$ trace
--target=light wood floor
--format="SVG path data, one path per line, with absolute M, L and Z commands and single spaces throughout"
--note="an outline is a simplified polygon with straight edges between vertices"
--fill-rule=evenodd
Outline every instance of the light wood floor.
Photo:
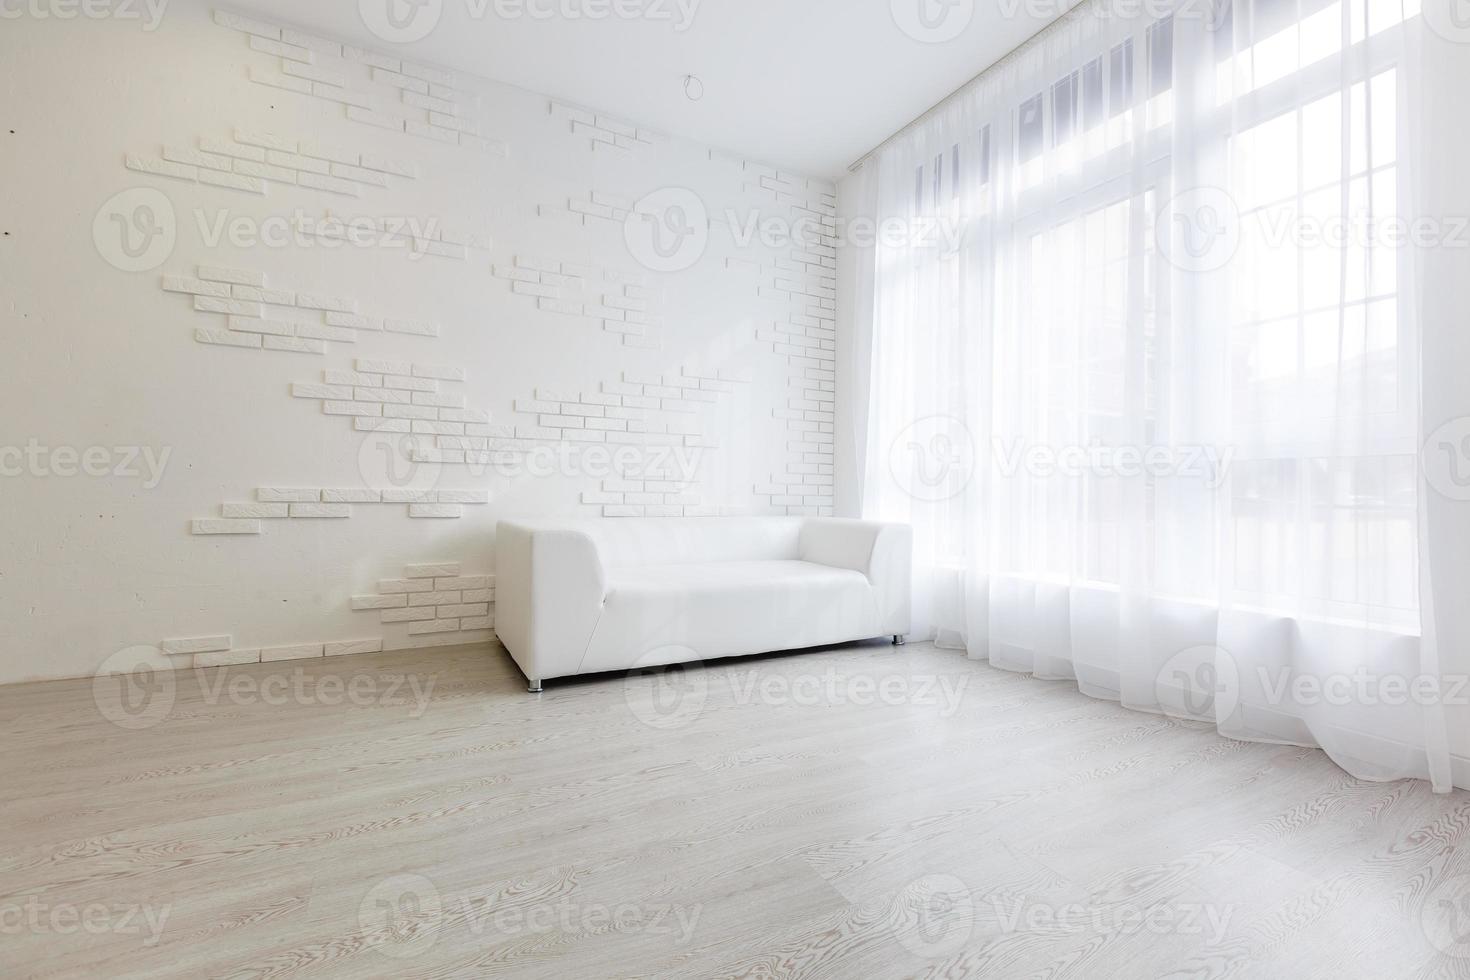
M 1231 742 L 1205 730 L 1084 698 L 1072 688 L 991 669 L 930 647 L 873 645 L 718 663 L 676 679 L 601 677 L 551 683 L 535 698 L 499 648 L 420 651 L 179 673 L 169 716 L 152 727 L 126 731 L 101 717 L 90 680 L 0 688 L 0 976 L 607 977 L 621 976 L 802 977 L 1397 977 L 1470 976 L 1470 900 L 1470 793 L 1436 798 L 1423 783 L 1368 784 L 1348 777 L 1317 751 Z M 263 698 L 257 684 L 273 676 L 286 687 Z M 889 686 L 873 704 L 866 681 Z

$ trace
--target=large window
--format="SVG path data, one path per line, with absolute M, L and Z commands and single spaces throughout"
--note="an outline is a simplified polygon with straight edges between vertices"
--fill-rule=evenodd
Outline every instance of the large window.
M 1207 599 L 1226 589 L 1238 602 L 1332 617 L 1366 606 L 1413 611 L 1416 597 L 1413 344 L 1400 335 L 1402 248 L 1383 236 L 1399 210 L 1398 69 L 1394 52 L 1369 42 L 1416 11 L 1387 0 L 1260 0 L 1226 6 L 1206 41 L 1214 62 L 1196 66 L 1178 59 L 1176 16 L 1137 24 L 996 112 L 972 137 L 929 152 L 915 174 L 915 213 L 969 219 L 965 234 L 987 255 L 983 264 L 916 263 L 927 296 L 958 305 L 983 294 L 994 364 L 1009 367 L 987 380 L 987 416 L 1010 447 L 1168 446 L 1214 439 L 1219 467 L 1145 474 L 1142 488 L 1094 471 L 1039 477 L 1023 472 L 996 483 L 988 505 L 1016 519 L 991 550 L 997 571 L 1114 586 L 1123 581 L 1125 553 L 1142 548 L 1158 591 Z M 1181 228 L 1180 234 L 1230 233 L 1239 241 L 1225 269 L 1181 271 L 1163 254 L 1154 228 L 1173 197 L 1205 181 L 1221 185 L 1229 204 L 1213 217 L 1230 226 Z M 1175 121 L 1180 71 L 1190 72 L 1190 117 Z

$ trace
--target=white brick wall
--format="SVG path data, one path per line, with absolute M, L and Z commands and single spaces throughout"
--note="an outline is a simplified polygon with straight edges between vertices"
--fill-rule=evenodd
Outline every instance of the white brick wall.
M 746 184 L 748 198 L 786 210 L 791 222 L 804 221 L 818 229 L 816 242 L 766 263 L 740 258 L 727 259 L 726 270 L 755 289 L 756 294 L 785 307 L 784 314 L 756 330 L 757 340 L 778 358 L 786 373 L 786 398 L 770 410 L 786 431 L 784 468 L 755 483 L 754 492 L 768 500 L 772 508 L 788 514 L 831 514 L 833 508 L 836 354 L 835 294 L 836 286 L 836 202 L 831 185 L 746 164 L 747 174 L 756 179 Z
M 613 152 L 619 157 L 631 155 L 633 151 L 646 150 L 668 141 L 663 133 L 634 125 L 609 114 L 554 101 L 549 104 L 551 115 L 566 124 L 567 131 L 580 140 L 586 140 L 585 145 L 595 152 Z
M 120 308 L 130 278 L 102 268 L 97 290 L 47 289 L 88 297 L 65 322 L 98 324 L 98 354 L 146 381 L 198 437 L 178 438 L 169 487 L 138 504 L 186 584 L 118 617 L 141 636 L 202 633 L 198 611 L 230 594 L 240 647 L 180 654 L 213 664 L 248 662 L 295 640 L 367 641 L 351 628 L 351 592 L 372 592 L 394 643 L 432 643 L 489 633 L 493 588 L 432 589 L 434 605 L 410 605 L 412 593 L 343 588 L 318 629 L 291 618 L 319 594 L 322 566 L 352 560 L 392 567 L 436 541 L 472 542 L 480 561 L 493 560 L 493 521 L 536 510 L 636 515 L 830 511 L 835 393 L 835 229 L 830 185 L 665 140 L 623 119 L 529 97 L 274 24 L 222 15 L 219 30 L 184 32 L 201 47 L 177 64 L 194 66 L 211 100 L 190 97 L 192 79 L 137 77 L 137 96 L 156 104 L 170 131 L 94 149 L 120 179 L 161 191 L 174 203 L 180 229 L 173 257 L 157 269 L 156 307 Z M 634 199 L 655 186 L 698 187 L 715 221 L 725 206 L 755 206 L 813 220 L 828 234 L 799 250 L 732 246 L 726 224 L 712 227 L 708 253 L 690 273 L 645 273 L 626 249 L 620 230 Z M 311 241 L 275 249 L 201 245 L 194 211 L 256 217 L 290 214 Z M 594 475 L 501 479 L 489 471 L 545 449 L 634 449 L 637 464 Z M 357 451 L 377 439 L 437 475 L 409 493 L 393 479 L 362 472 Z M 193 331 L 197 344 L 115 346 L 107 327 L 123 318 L 131 330 Z M 350 219 L 405 247 L 388 259 L 349 244 Z M 442 608 L 457 607 L 457 632 L 408 634 L 408 623 L 437 622 Z M 76 384 L 106 384 L 78 361 Z M 317 369 L 291 365 L 302 353 L 321 359 Z M 98 263 L 92 247 L 63 261 Z M 138 54 L 123 43 L 118 62 L 135 63 Z M 692 453 L 693 469 L 682 468 L 674 452 Z M 116 167 L 129 148 L 131 173 Z
M 390 174 L 395 179 L 413 179 L 417 173 L 411 166 L 391 163 L 378 156 L 342 148 L 266 133 L 236 130 L 232 139 L 200 136 L 198 149 L 164 145 L 158 157 L 141 154 L 126 154 L 124 161 L 126 168 L 142 173 L 219 186 L 256 194 L 266 194 L 272 183 L 309 187 L 356 198 L 362 191 L 388 187 Z M 316 71 L 307 64 L 301 70 Z
M 353 609 L 376 612 L 380 622 L 396 633 L 384 642 L 387 649 L 456 643 L 478 642 L 493 636 L 494 575 L 480 574 L 463 575 L 460 562 L 431 562 L 406 565 L 403 578 L 379 580 L 376 593 L 353 595 Z M 422 637 L 437 637 L 434 643 L 425 643 Z
M 255 58 L 248 67 L 251 82 L 342 106 L 346 119 L 375 127 L 501 156 L 506 149 L 502 141 L 486 138 L 474 121 L 461 118 L 464 109 L 474 103 L 474 98 L 462 91 L 454 72 L 405 61 L 392 53 L 372 51 L 223 11 L 215 11 L 218 25 L 242 33 L 248 38 L 247 49 Z
M 259 350 L 279 350 L 315 354 L 327 353 L 327 342 L 357 343 L 360 330 L 393 332 L 425 337 L 437 337 L 441 328 L 436 322 L 364 315 L 353 298 L 319 292 L 266 289 L 265 275 L 252 270 L 215 268 L 201 265 L 196 276 L 177 273 L 163 275 L 161 284 L 164 291 L 192 295 L 194 307 L 199 313 L 224 315 L 225 330 L 209 326 L 195 331 L 196 342 Z M 239 284 L 241 276 L 250 280 L 249 284 Z
M 354 362 L 354 370 L 335 369 L 322 372 L 322 382 L 294 382 L 289 390 L 292 397 L 320 401 L 324 414 L 351 417 L 358 431 L 393 431 L 422 434 L 435 446 L 436 462 L 467 463 L 471 454 L 464 449 L 485 448 L 486 439 L 465 439 L 466 427 L 488 427 L 490 413 L 462 407 L 464 397 L 440 391 L 441 385 L 463 383 L 466 374 L 463 368 L 440 364 L 360 358 Z M 464 505 L 488 505 L 491 492 L 477 487 L 418 489 L 360 487 L 300 488 L 258 487 L 255 502 L 227 502 L 221 505 L 222 518 L 251 520 L 200 519 L 193 523 L 194 534 L 261 533 L 260 519 L 295 518 L 351 518 L 351 504 L 407 504 L 405 515 L 418 519 L 461 518 Z M 175 290 L 192 291 L 211 285 L 202 278 L 168 277 Z M 311 302 L 345 304 L 345 300 L 314 297 Z M 384 419 L 384 412 L 407 413 L 411 418 Z M 231 270 L 235 277 L 254 275 L 246 270 Z
M 514 408 L 534 423 L 514 426 L 514 438 L 486 438 L 488 448 L 522 450 L 529 444 L 559 441 L 610 445 L 625 449 L 613 458 L 627 463 L 618 477 L 603 479 L 598 490 L 583 491 L 580 500 L 607 517 L 644 516 L 700 516 L 719 512 L 718 505 L 706 505 L 699 494 L 691 492 L 704 451 L 719 448 L 719 440 L 706 431 L 707 409 L 751 380 L 748 372 L 728 369 L 708 370 L 687 368 L 668 374 L 624 370 L 618 380 L 603 381 L 599 390 L 572 395 L 537 387 L 532 398 L 517 398 Z
M 275 662 L 369 653 L 409 648 L 485 642 L 493 637 L 494 575 L 462 573 L 461 561 L 432 561 L 405 565 L 402 578 L 379 580 L 376 592 L 350 596 L 351 610 L 375 612 L 386 633 L 382 636 L 236 649 L 232 636 L 224 634 L 163 640 L 159 647 L 181 667 L 212 667 Z M 271 496 L 304 497 L 307 491 L 284 488 L 262 488 Z M 322 506 L 292 501 L 290 507 Z
M 198 519 L 192 522 L 193 534 L 258 534 L 263 532 L 262 519 L 339 519 L 353 516 L 353 504 L 409 504 L 404 512 L 407 516 L 425 518 L 460 517 L 463 512 L 462 505 L 481 505 L 490 503 L 490 491 L 481 489 L 445 489 L 405 490 L 398 488 L 292 488 L 262 487 L 255 490 L 256 500 L 247 502 L 227 502 L 221 505 L 221 518 Z
M 517 254 L 509 264 L 495 265 L 492 271 L 497 278 L 508 280 L 511 293 L 526 296 L 543 313 L 581 318 L 618 337 L 624 346 L 642 349 L 660 349 L 662 345 L 661 291 L 647 287 L 644 276 L 617 272 L 588 264 L 567 262 L 545 257 Z M 605 200 L 614 200 L 612 196 L 591 192 Z M 613 208 L 608 205 L 608 219 L 612 220 Z

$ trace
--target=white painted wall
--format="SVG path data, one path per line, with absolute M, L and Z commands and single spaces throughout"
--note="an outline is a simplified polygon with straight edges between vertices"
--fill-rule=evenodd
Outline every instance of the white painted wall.
M 7 339 L 0 396 L 0 682 L 87 675 L 118 650 L 180 637 L 228 634 L 235 649 L 380 638 L 390 647 L 481 638 L 484 629 L 419 638 L 350 604 L 414 562 L 459 562 L 465 575 L 493 572 L 494 523 L 499 517 L 677 507 L 683 513 L 820 511 L 832 507 L 834 253 L 822 239 L 809 248 L 737 242 L 726 217 L 830 222 L 833 188 L 672 138 L 594 151 L 594 136 L 543 97 L 463 75 L 448 81 L 480 139 L 454 145 L 350 120 L 343 102 L 251 81 L 283 70 L 283 59 L 195 2 L 172 0 L 156 32 L 128 20 L 11 19 L 0 31 L 0 65 L 6 94 L 0 160 L 0 323 Z M 420 469 L 413 487 L 488 492 L 490 504 L 464 504 L 460 519 L 410 519 L 405 504 L 352 504 L 350 519 L 266 519 L 252 535 L 192 535 L 192 520 L 220 518 L 222 503 L 251 501 L 260 487 L 367 489 L 395 485 L 368 434 L 315 399 L 292 397 L 292 383 L 322 383 L 324 371 L 351 370 L 356 357 L 463 368 L 466 381 L 438 383 L 518 438 L 515 448 L 559 445 L 537 413 L 516 412 L 516 402 L 647 397 L 652 382 L 704 377 L 715 400 L 643 417 L 647 430 L 695 418 L 695 439 L 653 431 L 647 438 L 701 450 L 691 497 L 631 498 L 591 476 L 513 477 L 452 464 Z M 191 295 L 163 290 L 163 276 L 195 277 L 201 265 L 262 271 L 271 289 L 356 299 L 359 314 L 437 323 L 438 337 L 360 330 L 354 343 L 329 341 L 320 355 L 197 343 L 196 329 L 228 330 L 225 314 L 195 311 Z M 257 133 L 322 143 L 352 154 L 412 164 L 414 179 L 390 174 L 353 197 L 271 179 L 264 195 L 127 169 L 123 163 Z M 405 218 L 475 242 L 412 258 L 404 248 L 209 244 L 199 224 L 241 219 L 256 225 L 327 214 Z M 663 273 L 639 264 L 620 220 L 566 211 L 576 201 L 635 200 L 669 187 L 649 204 L 684 203 L 711 215 L 707 247 L 691 268 Z M 550 278 L 561 302 L 589 305 L 601 295 L 644 289 L 658 322 L 631 347 L 599 318 L 549 311 L 505 279 L 519 262 L 600 269 L 595 297 Z M 161 193 L 174 214 L 174 245 L 153 269 L 121 271 L 118 219 L 141 244 L 136 207 Z M 327 54 L 323 45 L 309 68 L 337 74 L 379 111 L 427 125 L 428 110 L 409 105 L 364 62 Z M 143 475 L 58 475 L 69 460 L 57 447 L 94 448 L 93 468 L 115 467 L 136 447 L 167 463 L 156 485 Z M 280 306 L 262 313 L 326 325 L 320 312 Z

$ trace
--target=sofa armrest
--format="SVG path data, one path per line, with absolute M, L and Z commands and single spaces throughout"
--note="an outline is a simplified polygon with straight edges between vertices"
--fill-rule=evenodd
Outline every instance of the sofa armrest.
M 866 575 L 878 598 L 880 627 L 876 634 L 905 634 L 910 630 L 911 604 L 912 531 L 909 525 L 838 518 L 813 518 L 804 522 L 800 533 L 799 556 L 804 561 L 857 571 Z
M 883 572 L 893 552 L 902 552 L 906 557 L 911 547 L 911 530 L 908 525 L 840 518 L 812 518 L 803 522 L 799 542 L 799 558 L 804 561 L 857 571 L 869 577 L 870 581 Z
M 605 572 L 594 540 L 586 532 L 571 528 L 502 521 L 497 524 L 496 557 L 496 633 L 528 678 L 543 679 L 577 673 L 601 612 L 606 591 Z

